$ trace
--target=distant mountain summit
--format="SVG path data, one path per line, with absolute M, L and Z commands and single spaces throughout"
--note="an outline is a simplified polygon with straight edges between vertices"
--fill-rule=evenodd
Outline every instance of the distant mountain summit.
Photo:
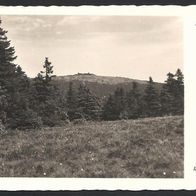
M 124 77 L 120 77 L 106 76 L 100 76 L 90 73 L 78 73 L 73 75 L 59 76 L 55 77 L 55 80 L 68 81 L 74 81 L 89 82 L 95 82 L 101 84 L 106 84 L 115 85 L 125 83 L 129 83 L 136 82 L 140 84 L 146 84 L 147 82 L 148 81 L 132 79 Z
M 142 93 L 145 89 L 148 82 L 148 81 L 133 79 L 128 78 L 124 77 L 101 76 L 100 76 L 90 73 L 78 73 L 73 75 L 58 76 L 54 77 L 54 81 L 58 86 L 61 92 L 66 96 L 66 95 L 69 85 L 70 80 L 73 84 L 73 88 L 77 89 L 81 83 L 86 85 L 91 91 L 93 93 L 98 97 L 101 99 L 105 99 L 108 95 L 113 93 L 116 89 L 118 87 L 122 87 L 127 93 L 132 87 L 133 82 L 138 82 L 138 87 L 141 92 Z M 155 83 L 155 86 L 159 92 L 160 88 L 161 89 L 162 84 L 160 83 Z

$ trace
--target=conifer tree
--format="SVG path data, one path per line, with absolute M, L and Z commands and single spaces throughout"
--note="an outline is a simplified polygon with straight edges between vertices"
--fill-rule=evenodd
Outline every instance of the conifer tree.
M 54 77 L 53 72 L 53 66 L 51 66 L 51 62 L 49 62 L 47 57 L 46 57 L 44 65 L 43 64 L 44 71 L 41 71 L 34 80 L 34 95 L 32 103 L 32 108 L 35 108 L 36 112 L 38 113 L 42 120 L 44 125 L 53 126 L 58 123 L 60 117 L 58 116 L 59 109 L 57 101 L 58 93 L 59 93 L 57 88 L 56 87 L 52 82 L 52 78 Z
M 6 115 L 7 115 L 6 113 L 7 103 L 8 105 L 7 101 L 5 89 L 4 91 L 0 85 L 0 123 L 5 124 L 6 122 Z
M 12 89 L 13 91 L 13 83 L 12 79 L 14 78 L 16 70 L 16 64 L 13 63 L 13 61 L 17 58 L 15 55 L 15 48 L 10 46 L 10 42 L 7 37 L 6 35 L 7 31 L 3 30 L 4 29 L 0 26 L 0 84 L 3 88 L 5 87 L 8 91 L 10 94 Z M 0 25 L 1 25 L 1 19 L 0 21 Z
M 170 92 L 168 87 L 167 84 L 163 84 L 160 95 L 161 109 L 160 115 L 172 115 L 174 111 L 173 108 L 173 104 L 174 98 L 172 93 Z
M 100 115 L 100 105 L 97 97 L 91 93 L 91 92 L 85 84 L 80 84 L 79 89 L 78 87 L 77 105 L 77 113 L 78 117 L 76 118 L 85 118 L 87 120 L 95 120 L 99 119 Z
M 17 90 L 14 97 L 15 100 L 13 105 L 12 106 L 15 112 L 12 112 L 11 119 L 11 124 L 10 122 L 12 128 L 18 128 L 22 129 L 31 128 L 39 128 L 42 124 L 41 118 L 40 117 L 36 111 L 31 106 L 31 99 L 34 97 L 31 97 L 31 89 L 30 80 L 26 75 L 24 71 L 23 72 L 20 66 L 17 66 L 16 71 L 15 85 Z
M 184 112 L 184 77 L 182 71 L 179 69 L 178 68 L 175 74 L 176 80 L 175 96 L 175 113 L 178 114 L 183 114 Z
M 113 94 L 109 96 L 107 101 L 106 102 L 103 107 L 103 113 L 102 115 L 104 120 L 114 120 L 128 118 L 128 115 L 126 109 L 126 104 L 125 93 L 123 89 L 124 88 L 118 87 Z
M 117 111 L 114 110 L 116 110 L 115 106 L 116 106 L 115 102 L 114 95 L 112 95 L 110 94 L 106 102 L 103 107 L 103 111 L 102 116 L 103 120 L 116 120 L 118 119 L 118 115 L 116 115 Z
M 154 117 L 159 115 L 160 111 L 160 105 L 159 96 L 154 86 L 154 83 L 151 77 L 149 77 L 149 81 L 147 86 L 145 90 L 145 94 L 143 98 L 144 98 L 144 106 L 143 111 L 146 116 L 151 117 L 151 116 Z
M 174 100 L 175 101 L 174 93 L 176 86 L 176 81 L 174 77 L 174 74 L 173 74 L 169 72 L 167 75 L 167 79 L 161 90 L 160 98 L 161 104 L 161 115 L 173 115 L 175 112 Z
M 43 67 L 45 70 L 40 72 L 43 78 L 43 81 L 47 84 L 45 85 L 49 85 L 53 77 L 54 77 L 56 76 L 51 74 L 53 74 L 53 66 L 52 66 L 50 61 L 49 63 L 48 57 L 45 58 L 45 62 L 43 66 Z
M 8 111 L 9 113 L 8 109 L 11 104 L 11 97 L 13 97 L 15 91 L 14 86 L 14 81 L 16 69 L 16 65 L 12 62 L 16 59 L 14 47 L 12 47 L 10 46 L 10 42 L 7 37 L 6 35 L 7 31 L 3 30 L 3 29 L 1 26 L 1 19 L 0 21 L 0 79 L 1 93 L 1 97 L 3 96 L 5 100 L 5 96 L 8 104 L 9 102 L 9 105 L 7 105 L 3 112 L 5 112 L 7 117 Z
M 66 102 L 67 108 L 67 113 L 70 120 L 72 120 L 76 118 L 77 106 L 77 100 L 76 93 L 73 88 L 73 84 L 70 80 L 69 85 L 69 87 L 67 93 L 67 98 Z
M 78 88 L 77 97 L 77 114 L 76 118 L 86 118 L 85 114 L 84 110 L 85 112 L 86 102 L 86 96 L 84 88 L 85 90 L 85 88 L 83 84 L 80 84 Z
M 178 69 L 175 74 L 169 73 L 167 75 L 167 79 L 165 82 L 161 91 L 160 100 L 161 98 L 161 110 L 163 115 L 170 115 L 183 114 L 184 108 L 184 88 L 183 75 L 180 69 Z
M 54 91 L 55 86 L 52 83 L 52 78 L 54 77 L 53 72 L 53 67 L 49 61 L 47 57 L 45 59 L 44 66 L 43 64 L 44 71 L 40 71 L 35 79 L 35 87 L 38 92 L 39 92 L 38 96 L 39 102 L 43 103 L 44 102 L 55 93 L 55 89 Z
M 98 120 L 100 117 L 101 109 L 98 98 L 94 95 L 92 93 L 88 88 L 85 88 L 86 94 L 86 105 L 85 112 L 88 118 L 86 119 L 93 120 Z
M 6 119 L 3 120 L 7 127 L 14 128 L 25 125 L 26 120 L 27 121 L 31 122 L 31 115 L 29 115 L 27 111 L 28 109 L 28 79 L 24 72 L 22 71 L 21 67 L 15 64 L 14 61 L 16 59 L 14 47 L 11 47 L 10 42 L 7 37 L 6 35 L 7 31 L 3 30 L 4 29 L 0 27 L 0 85 L 2 90 L 3 88 L 3 95 L 0 97 L 4 97 L 4 107 L 3 112 L 1 112 Z M 0 20 L 0 24 L 1 26 L 1 22 Z M 2 95 L 2 91 L 1 89 L 1 93 Z
M 118 119 L 122 118 L 126 118 L 126 114 L 125 110 L 126 106 L 125 93 L 122 87 L 119 87 L 115 90 L 114 95 L 115 108 L 114 112 L 117 118 Z
M 129 118 L 133 119 L 137 118 L 141 115 L 142 109 L 141 95 L 138 88 L 138 84 L 135 82 L 133 82 L 133 84 L 132 88 L 127 94 L 127 106 L 128 114 Z

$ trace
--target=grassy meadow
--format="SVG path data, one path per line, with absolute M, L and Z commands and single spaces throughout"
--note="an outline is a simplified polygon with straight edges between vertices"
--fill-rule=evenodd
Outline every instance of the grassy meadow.
M 3 177 L 102 177 L 115 177 L 122 178 L 126 177 L 133 178 L 175 178 L 183 177 L 184 143 L 184 127 L 183 116 L 172 116 L 170 117 L 161 117 L 132 120 L 107 121 L 103 122 L 86 122 L 78 124 L 70 123 L 63 127 L 43 128 L 39 130 L 10 130 L 6 133 L 1 135 L 0 144 L 0 176 Z

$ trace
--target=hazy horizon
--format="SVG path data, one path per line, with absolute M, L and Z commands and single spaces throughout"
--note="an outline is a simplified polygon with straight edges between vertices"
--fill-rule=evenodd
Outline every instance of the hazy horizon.
M 166 78 L 166 74 L 170 72 L 174 73 L 179 68 L 183 70 L 183 25 L 181 17 L 151 16 L 2 16 L 2 27 L 9 32 L 7 34 L 9 40 L 11 40 L 11 46 L 14 46 L 18 57 L 15 62 L 20 65 L 29 77 L 35 77 L 42 69 L 45 57 L 48 57 L 54 67 L 54 74 L 60 76 L 77 74 L 78 72 L 83 73 L 91 73 L 102 76 L 112 76 L 123 77 L 142 80 L 148 80 L 150 75 L 155 82 L 163 82 Z

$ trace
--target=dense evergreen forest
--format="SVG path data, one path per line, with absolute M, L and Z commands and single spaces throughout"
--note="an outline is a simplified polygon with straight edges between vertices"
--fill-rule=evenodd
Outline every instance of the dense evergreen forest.
M 60 126 L 69 121 L 72 121 L 76 119 L 91 120 L 106 120 L 129 119 L 133 119 L 147 117 L 152 117 L 170 115 L 183 115 L 184 111 L 184 79 L 182 71 L 179 69 L 174 73 L 168 73 L 165 81 L 159 93 L 155 87 L 155 83 L 150 76 L 144 92 L 139 91 L 137 82 L 134 82 L 130 90 L 126 92 L 123 88 L 119 87 L 111 94 L 107 98 L 104 103 L 99 100 L 98 96 L 91 92 L 85 83 L 81 83 L 77 89 L 74 87 L 72 82 L 70 82 L 66 95 L 62 96 L 58 87 L 53 81 L 53 66 L 47 57 L 43 63 L 43 70 L 34 78 L 29 78 L 22 69 L 20 65 L 15 64 L 14 61 L 17 57 L 15 55 L 15 50 L 12 46 L 6 35 L 7 31 L 0 27 L 0 129 L 13 129 L 18 128 L 22 129 L 37 128 L 44 126 Z

